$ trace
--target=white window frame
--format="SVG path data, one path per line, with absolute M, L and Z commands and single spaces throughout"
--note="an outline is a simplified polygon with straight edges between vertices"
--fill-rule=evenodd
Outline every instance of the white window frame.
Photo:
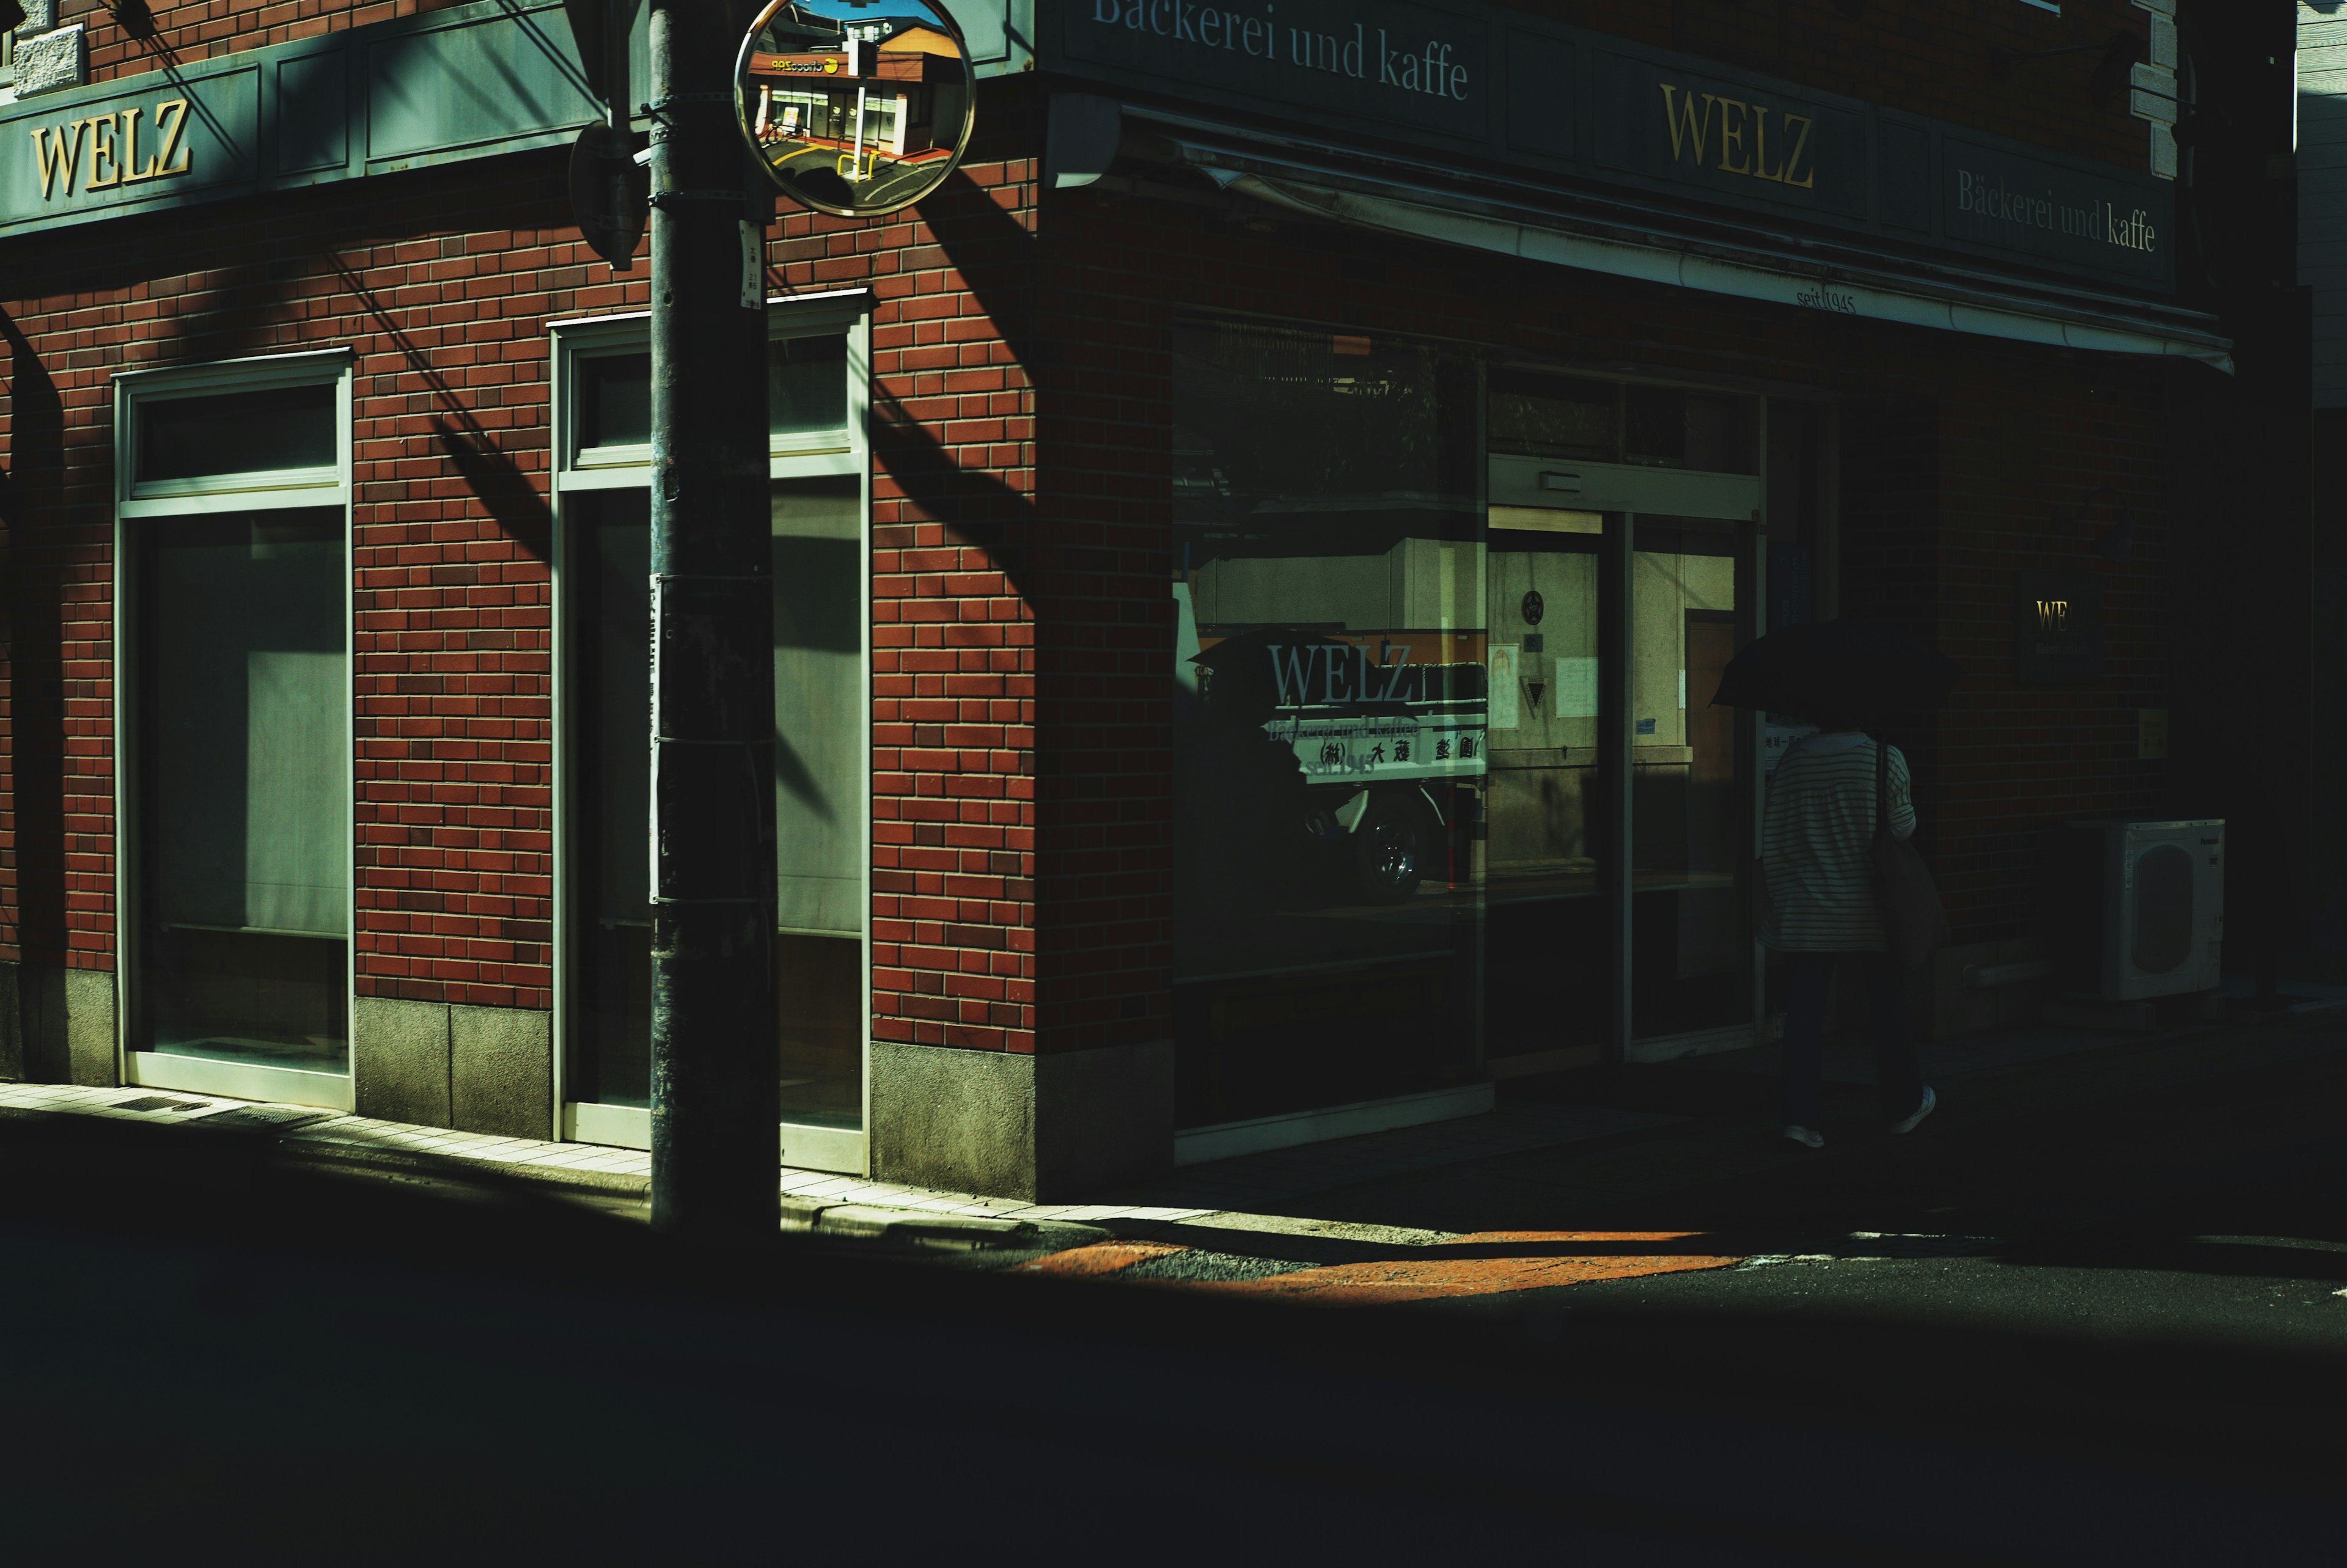
M 348 350 L 338 350 L 231 361 L 197 367 L 118 373 L 115 452 L 118 516 L 126 518 L 348 504 L 352 454 L 352 393 Z M 136 475 L 141 405 L 146 402 L 175 400 L 208 393 L 234 394 L 331 382 L 336 385 L 336 456 L 331 466 L 211 475 L 166 481 L 140 481 Z
M 358 914 L 355 750 L 356 673 L 352 440 L 354 362 L 350 349 L 336 349 L 118 373 L 113 377 L 115 450 L 113 649 L 116 699 L 113 709 L 118 1078 L 126 1084 L 349 1111 L 354 1107 L 347 1037 L 345 1071 L 338 1074 L 180 1056 L 132 1049 L 133 988 L 140 983 L 139 925 L 143 882 L 136 784 L 140 774 L 135 712 L 146 696 L 136 685 L 137 613 L 146 585 L 128 585 L 133 528 L 168 526 L 167 519 L 269 509 L 334 507 L 342 514 L 344 548 L 343 619 L 346 667 L 344 714 L 344 818 L 352 825 L 346 845 L 345 1020 L 355 1018 Z M 138 423 L 149 403 L 304 384 L 333 387 L 338 453 L 333 466 L 201 477 L 187 480 L 141 484 L 136 476 Z
M 570 995 L 568 743 L 565 692 L 567 497 L 588 492 L 650 487 L 650 445 L 618 445 L 582 449 L 578 444 L 578 374 L 580 363 L 596 357 L 645 352 L 649 346 L 649 313 L 638 312 L 549 323 L 555 543 L 553 552 L 554 739 L 557 775 L 553 853 L 555 1036 L 553 1137 L 559 1141 L 642 1149 L 650 1146 L 651 1113 L 642 1108 L 573 1102 L 569 1091 Z M 778 1164 L 862 1174 L 869 1171 L 872 935 L 870 758 L 871 751 L 871 497 L 869 421 L 871 290 L 861 288 L 768 299 L 767 340 L 846 334 L 847 392 L 845 425 L 837 430 L 774 435 L 769 439 L 769 479 L 854 476 L 860 480 L 859 532 L 866 569 L 861 615 L 866 683 L 858 726 L 868 776 L 863 800 L 866 833 L 859 938 L 862 950 L 861 1124 L 855 1130 L 783 1122 L 779 1127 Z

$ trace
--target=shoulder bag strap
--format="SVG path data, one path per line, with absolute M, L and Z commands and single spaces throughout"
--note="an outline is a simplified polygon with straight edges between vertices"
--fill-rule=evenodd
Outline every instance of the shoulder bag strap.
M 1876 817 L 1873 837 L 1879 842 L 1889 828 L 1889 815 L 1887 804 L 1888 746 L 1880 737 L 1873 737 L 1877 752 L 1877 774 L 1875 797 Z

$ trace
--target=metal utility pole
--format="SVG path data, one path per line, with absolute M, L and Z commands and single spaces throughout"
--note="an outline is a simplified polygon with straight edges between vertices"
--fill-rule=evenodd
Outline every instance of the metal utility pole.
M 654 1225 L 704 1239 L 758 1240 L 777 1235 L 779 1095 L 774 984 L 774 702 L 765 330 L 760 247 L 752 248 L 748 156 L 732 110 L 733 65 L 751 12 L 733 0 L 652 0 L 650 20 L 651 77 L 651 457 L 652 750 L 651 1211 Z

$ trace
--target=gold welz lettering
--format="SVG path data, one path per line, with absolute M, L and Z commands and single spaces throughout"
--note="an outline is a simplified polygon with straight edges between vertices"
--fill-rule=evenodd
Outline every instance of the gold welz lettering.
M 1772 170 L 1769 167 L 1769 107 L 1679 87 L 1676 84 L 1659 83 L 1674 163 L 1684 161 L 1691 149 L 1695 167 L 1704 168 L 1709 142 L 1717 144 L 1716 170 L 1804 190 L 1814 189 L 1816 169 L 1808 144 L 1814 123 L 1812 118 L 1786 111 L 1779 115 L 1778 147 L 1789 139 L 1790 149 Z
M 66 197 L 190 174 L 193 150 L 184 143 L 188 100 L 177 97 L 156 104 L 150 133 L 156 148 L 140 162 L 143 108 L 131 108 L 57 126 L 31 128 L 36 167 L 44 201 Z

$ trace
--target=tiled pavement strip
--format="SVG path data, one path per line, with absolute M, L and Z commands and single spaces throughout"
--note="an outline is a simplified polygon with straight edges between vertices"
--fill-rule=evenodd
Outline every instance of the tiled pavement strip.
M 1952 1238 L 1852 1237 L 1831 1253 L 1759 1258 L 1704 1248 L 1700 1233 L 1515 1230 L 1465 1233 L 1296 1217 L 1266 1211 L 1283 1199 L 1516 1153 L 1682 1126 L 1684 1117 L 1533 1104 L 1506 1107 L 1484 1116 L 1234 1159 L 1185 1170 L 1120 1202 L 1055 1205 L 936 1191 L 831 1173 L 784 1169 L 778 1177 L 785 1229 L 991 1254 L 1009 1272 L 1152 1284 L 1329 1306 L 1389 1304 L 1468 1296 L 1691 1270 L 1942 1251 Z M 175 1091 L 0 1082 L 0 1112 L 81 1115 L 151 1123 L 228 1126 L 275 1133 L 287 1152 L 333 1168 L 497 1176 L 542 1184 L 624 1214 L 642 1214 L 651 1158 L 641 1151 L 484 1135 L 377 1121 L 310 1107 L 248 1102 Z M 1227 1235 L 1231 1252 L 1203 1244 Z
M 1002 1252 L 1011 1270 L 1069 1276 L 1100 1276 L 1336 1304 L 1417 1300 L 1734 1265 L 1741 1258 L 1661 1245 L 1686 1233 L 1503 1232 L 1463 1234 L 1294 1217 L 1257 1210 L 1311 1192 L 1496 1155 L 1674 1125 L 1679 1117 L 1531 1105 L 1467 1120 L 1231 1160 L 1184 1171 L 1122 1202 L 1055 1205 L 942 1192 L 826 1173 L 782 1170 L 780 1185 L 785 1229 Z M 0 1082 L 0 1112 L 62 1114 L 182 1126 L 208 1122 L 275 1133 L 290 1153 L 337 1166 L 466 1172 L 556 1184 L 623 1211 L 641 1213 L 651 1164 L 646 1152 L 493 1136 L 388 1122 L 309 1107 L 249 1102 L 176 1091 Z M 1286 1238 L 1298 1245 L 1272 1250 L 1380 1255 L 1368 1261 L 1275 1260 L 1196 1245 L 1202 1232 Z

